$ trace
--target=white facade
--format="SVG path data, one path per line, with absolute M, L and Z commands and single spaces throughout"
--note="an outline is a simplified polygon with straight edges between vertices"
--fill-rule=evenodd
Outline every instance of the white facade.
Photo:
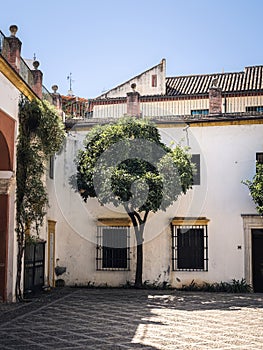
M 166 65 L 166 61 L 167 60 L 163 59 L 159 64 L 136 76 L 124 83 L 112 89 L 98 97 L 102 99 L 124 97 L 126 97 L 126 94 L 131 91 L 131 85 L 136 83 L 136 90 L 142 95 L 161 95 L 165 94 Z
M 3 244 L 2 240 L 5 234 L 7 242 L 6 258 L 5 262 L 1 260 L 1 264 L 3 264 L 6 269 L 6 276 L 5 295 L 3 298 L 10 301 L 14 301 L 15 289 L 16 263 L 17 250 L 15 228 L 15 170 L 14 172 L 16 155 L 14 148 L 14 152 L 12 169 L 6 170 L 0 169 L 0 182 L 2 183 L 6 182 L 5 190 L 0 191 L 2 197 L 8 196 L 7 205 L 7 209 L 1 208 L 1 210 L 7 210 L 8 214 L 8 232 L 1 232 L 1 244 Z M 3 121 L 3 116 L 9 120 L 14 129 L 11 131 L 12 135 L 7 132 L 7 130 L 3 131 L 1 126 L 0 130 L 4 135 L 5 138 L 12 137 L 16 139 L 18 131 L 17 129 L 18 121 L 18 104 L 20 92 L 1 72 L 0 75 L 0 84 L 1 88 L 0 101 L 0 112 Z M 5 228 L 1 227 L 1 231 Z
M 192 111 L 203 110 L 209 110 L 209 98 L 200 97 L 192 98 L 165 98 L 161 97 L 158 101 L 158 98 L 146 98 L 142 97 L 140 104 L 141 115 L 145 117 L 153 117 L 191 115 Z M 247 107 L 258 106 L 263 106 L 263 96 L 247 96 L 227 97 L 222 99 L 222 109 L 223 113 L 245 113 Z M 105 102 L 101 101 L 93 107 L 93 118 L 108 118 L 110 117 L 119 118 L 127 113 L 127 105 L 126 101 L 117 101 L 113 104 L 110 100 Z M 141 93 L 139 89 L 137 91 Z
M 249 233 L 244 234 L 243 214 L 256 214 L 255 206 L 243 181 L 252 178 L 255 172 L 256 152 L 263 152 L 262 136 L 263 132 L 262 120 L 246 120 L 233 122 L 199 123 L 178 126 L 169 124 L 160 126 L 160 131 L 164 142 L 170 145 L 171 141 L 189 146 L 192 154 L 200 154 L 201 165 L 200 170 L 201 185 L 195 185 L 185 196 L 181 196 L 167 211 L 150 215 L 145 231 L 144 246 L 143 281 L 154 283 L 168 282 L 174 287 L 189 283 L 193 280 L 211 282 L 229 281 L 246 277 L 248 281 L 252 281 L 252 271 L 247 267 L 252 264 L 246 260 L 252 258 L 247 253 L 247 246 L 250 242 Z M 69 132 L 65 146 L 60 154 L 56 155 L 54 179 L 48 179 L 50 202 L 48 219 L 56 222 L 56 240 L 55 259 L 59 259 L 59 265 L 68 268 L 62 276 L 67 285 L 86 285 L 90 284 L 118 286 L 134 280 L 136 258 L 135 239 L 132 232 L 130 240 L 130 256 L 131 262 L 129 271 L 108 271 L 96 269 L 97 226 L 99 218 L 119 219 L 127 216 L 124 211 L 111 207 L 101 207 L 95 198 L 84 203 L 79 194 L 72 189 L 68 179 L 76 172 L 74 162 L 77 152 L 82 146 L 83 139 L 88 131 L 80 131 Z M 208 244 L 208 271 L 192 271 L 173 270 L 171 224 L 175 217 L 185 218 L 186 225 L 188 218 L 203 218 L 207 219 Z

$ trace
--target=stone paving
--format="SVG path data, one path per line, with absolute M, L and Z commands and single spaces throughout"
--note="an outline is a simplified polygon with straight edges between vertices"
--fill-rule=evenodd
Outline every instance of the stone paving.
M 263 294 L 240 294 L 192 293 L 188 292 L 116 289 L 87 289 L 64 288 L 55 290 L 43 296 L 35 298 L 30 302 L 19 304 L 0 304 L 0 350 L 27 350 L 50 349 L 106 350 L 128 349 L 161 350 L 192 349 L 197 350 L 222 349 L 263 350 Z

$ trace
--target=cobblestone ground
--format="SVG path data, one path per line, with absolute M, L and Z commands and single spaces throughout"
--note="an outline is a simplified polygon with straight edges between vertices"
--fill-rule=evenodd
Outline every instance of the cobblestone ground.
M 240 295 L 230 294 L 195 293 L 172 291 L 157 291 L 114 289 L 76 289 L 64 288 L 55 290 L 43 296 L 35 298 L 30 302 L 20 304 L 0 305 L 0 349 L 11 350 L 66 349 L 90 349 L 94 350 L 115 349 L 181 350 L 228 349 L 258 350 L 263 349 L 263 294 L 244 294 Z

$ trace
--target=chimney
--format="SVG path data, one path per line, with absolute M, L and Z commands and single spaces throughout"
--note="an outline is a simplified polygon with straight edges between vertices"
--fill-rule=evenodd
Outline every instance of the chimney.
M 222 114 L 222 89 L 217 86 L 218 82 L 218 78 L 214 78 L 212 83 L 212 87 L 209 90 L 209 114 Z
M 16 33 L 18 29 L 19 28 L 15 25 L 11 25 L 9 28 L 11 34 L 9 37 L 5 37 L 3 47 L 3 55 L 12 67 L 19 73 L 20 67 L 20 58 L 22 42 L 16 37 Z
M 42 99 L 42 86 L 43 74 L 38 68 L 40 63 L 37 61 L 35 61 L 33 62 L 34 70 L 31 70 L 33 77 L 33 90 L 37 96 L 41 99 Z
M 139 93 L 135 91 L 136 85 L 134 82 L 132 85 L 131 83 L 131 88 L 134 90 L 131 92 L 127 93 L 127 114 L 128 116 L 132 116 L 139 117 L 140 115 L 140 95 Z
M 58 111 L 62 111 L 62 100 L 61 95 L 57 92 L 58 88 L 58 86 L 57 85 L 53 85 L 52 88 L 53 91 L 52 96 L 53 100 L 53 104 L 57 109 Z

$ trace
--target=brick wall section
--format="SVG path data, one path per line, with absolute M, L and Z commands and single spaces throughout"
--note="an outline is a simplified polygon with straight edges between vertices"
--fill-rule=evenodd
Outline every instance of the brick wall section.
M 127 115 L 130 116 L 140 116 L 140 95 L 138 92 L 134 91 L 135 92 L 131 92 L 127 93 Z
M 221 114 L 222 112 L 222 90 L 221 88 L 213 87 L 209 89 L 209 114 Z
M 37 96 L 41 99 L 42 99 L 42 86 L 43 74 L 40 70 L 36 69 L 35 70 L 31 70 L 31 71 L 33 75 L 34 84 L 33 86 L 33 90 Z
M 3 47 L 3 55 L 7 60 L 12 67 L 18 72 L 19 72 L 20 68 L 20 56 L 22 43 L 18 38 L 14 36 L 9 36 L 11 37 L 5 37 Z

